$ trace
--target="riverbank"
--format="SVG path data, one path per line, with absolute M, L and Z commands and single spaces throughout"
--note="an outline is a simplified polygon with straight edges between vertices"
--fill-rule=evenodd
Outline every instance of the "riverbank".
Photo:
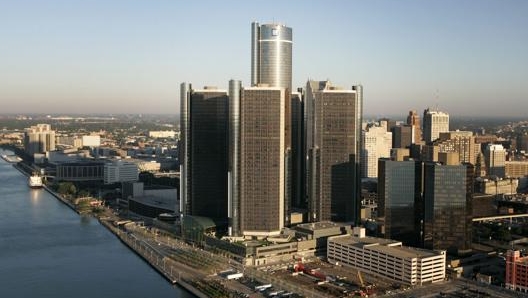
M 46 185 L 43 185 L 43 189 L 45 190 L 64 204 L 74 211 L 79 214 L 79 213 L 74 204 L 73 204 L 68 200 L 64 198 L 59 194 L 55 192 Z M 13 167 L 27 177 L 29 177 L 31 173 L 29 173 L 22 168 L 19 164 L 13 164 Z
M 164 253 L 133 233 L 127 230 L 123 230 L 118 226 L 115 225 L 116 222 L 107 217 L 99 217 L 99 222 L 117 237 L 123 243 L 149 264 L 153 268 L 157 271 L 167 280 L 171 283 L 179 286 L 185 289 L 194 295 L 201 298 L 207 298 L 208 296 L 202 293 L 192 285 L 185 281 L 185 279 L 182 275 L 182 269 L 184 270 L 181 265 L 164 255 Z
M 155 270 L 168 281 L 173 284 L 197 297 L 204 298 L 208 297 L 193 286 L 184 278 L 191 277 L 193 276 L 185 273 L 186 268 L 167 256 L 161 251 L 148 241 L 129 231 L 122 231 L 119 226 L 114 226 L 114 222 L 124 220 L 113 214 L 112 210 L 107 208 L 103 207 L 102 212 L 98 213 L 90 213 L 93 217 L 98 219 L 99 223 L 114 235 L 133 252 L 144 260 L 149 266 Z M 62 203 L 75 212 L 80 215 L 81 214 L 77 208 L 76 205 L 49 187 L 44 185 L 43 189 Z M 11 165 L 27 178 L 32 174 L 29 165 L 13 163 Z

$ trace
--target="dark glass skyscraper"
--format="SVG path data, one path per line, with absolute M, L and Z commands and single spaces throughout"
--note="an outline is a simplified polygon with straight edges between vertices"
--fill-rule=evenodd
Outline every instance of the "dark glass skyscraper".
M 360 165 L 362 106 L 362 86 L 353 86 L 351 90 L 347 90 L 334 87 L 328 82 L 309 81 L 307 85 L 305 109 L 306 120 L 307 168 L 307 178 L 309 221 L 318 221 L 331 220 L 343 222 L 348 221 L 359 221 L 360 198 L 361 190 Z
M 181 124 L 182 130 L 182 158 L 181 163 L 183 167 L 181 182 L 181 197 L 182 211 L 184 215 L 190 215 L 208 217 L 226 224 L 228 213 L 228 181 L 227 177 L 228 171 L 228 99 L 227 92 L 213 88 L 206 88 L 202 90 L 194 90 L 188 85 L 182 84 Z
M 425 248 L 434 249 L 444 249 L 453 252 L 460 252 L 471 248 L 471 209 L 472 177 L 473 170 L 471 164 L 453 165 L 443 165 L 439 163 L 427 162 L 424 166 L 424 181 L 423 206 L 424 228 L 423 242 Z
M 421 231 L 419 213 L 416 213 L 421 199 L 421 191 L 422 163 L 418 161 L 395 161 L 388 159 L 380 159 L 378 166 L 378 214 L 383 224 L 382 233 L 387 238 L 402 241 L 405 245 L 416 246 L 420 244 L 420 238 L 419 236 Z

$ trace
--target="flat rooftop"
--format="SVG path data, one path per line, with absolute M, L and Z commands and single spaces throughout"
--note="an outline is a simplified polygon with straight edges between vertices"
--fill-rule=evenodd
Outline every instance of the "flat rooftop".
M 390 239 L 371 237 L 363 237 L 361 238 L 350 235 L 340 236 L 331 239 L 332 241 L 343 245 L 352 246 L 362 249 L 366 249 L 381 252 L 388 255 L 392 255 L 403 258 L 424 258 L 436 256 L 440 254 L 439 252 L 411 247 L 401 246 L 401 242 Z
M 129 200 L 137 202 L 144 205 L 176 211 L 177 201 L 174 197 L 174 199 L 170 199 L 165 197 L 149 195 L 145 195 L 147 196 L 137 196 L 129 199 Z
M 306 230 L 314 231 L 316 230 L 320 230 L 339 227 L 346 226 L 346 224 L 337 223 L 329 221 L 321 221 L 323 222 L 306 223 L 300 224 L 295 227 L 297 227 Z

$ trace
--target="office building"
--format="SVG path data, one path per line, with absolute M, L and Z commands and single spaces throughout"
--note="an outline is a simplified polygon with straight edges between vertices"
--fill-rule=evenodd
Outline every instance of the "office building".
M 442 250 L 440 251 L 426 250 L 403 246 L 401 242 L 388 239 L 369 237 L 365 237 L 364 232 L 355 232 L 361 228 L 354 228 L 354 235 L 333 236 L 328 239 L 328 245 L 327 258 L 330 263 L 337 264 L 384 278 L 389 279 L 396 283 L 407 285 L 420 285 L 443 282 L 445 278 L 446 264 L 446 252 Z
M 99 147 L 101 144 L 101 139 L 99 135 L 84 135 L 86 136 L 82 136 L 82 146 L 85 147 Z
M 289 125 L 290 121 L 289 116 L 290 96 L 286 89 L 278 87 L 251 87 L 242 89 L 240 104 L 240 160 L 239 187 L 240 233 L 246 236 L 264 237 L 279 234 L 284 225 L 285 219 L 285 205 L 287 193 L 286 183 L 288 183 L 286 159 L 291 149 Z
M 518 178 L 528 176 L 528 161 L 505 161 L 505 176 L 507 177 L 514 178 Z
M 289 215 L 295 208 L 306 210 L 306 203 L 305 199 L 306 195 L 306 178 L 305 174 L 306 158 L 304 138 L 304 131 L 305 127 L 304 118 L 304 100 L 302 92 L 302 88 L 297 92 L 293 92 L 291 95 L 291 159 L 291 201 L 287 206 Z
M 519 291 L 524 293 L 528 293 L 528 257 L 521 255 L 520 251 L 516 250 L 517 251 L 508 250 L 506 254 L 506 261 L 505 284 L 505 288 L 516 291 Z
M 392 128 L 392 148 L 409 148 L 410 146 L 413 142 L 413 127 L 408 125 L 400 125 Z
M 528 153 L 528 134 L 523 134 L 525 135 L 519 135 L 517 138 L 518 149 L 525 152 L 526 153 Z
M 407 119 L 407 125 L 411 127 L 412 139 L 412 143 L 415 144 L 420 144 L 422 140 L 422 130 L 421 125 L 420 118 L 416 111 L 414 110 L 410 110 Z
M 386 238 L 402 241 L 405 245 L 416 246 L 420 244 L 419 236 L 421 231 L 419 214 L 414 214 L 421 200 L 422 170 L 422 163 L 417 161 L 410 160 L 406 161 L 396 161 L 388 159 L 380 159 L 378 168 L 379 172 L 378 179 L 378 215 L 381 226 L 381 233 Z
M 306 122 L 307 166 L 307 181 L 309 220 L 313 222 L 329 220 L 341 222 L 346 221 L 359 221 L 360 201 L 361 191 L 360 164 L 362 109 L 362 86 L 354 86 L 349 90 L 342 89 L 332 86 L 329 81 L 309 81 L 307 85 L 305 107 Z
M 438 152 L 454 152 L 458 153 L 460 162 L 467 163 L 476 164 L 477 160 L 478 153 L 480 152 L 480 146 L 475 142 L 475 138 L 471 131 L 452 131 L 448 132 L 441 132 L 439 135 L 439 139 L 434 142 L 434 146 L 438 146 Z
M 138 181 L 139 177 L 139 171 L 138 166 L 134 163 L 121 160 L 114 161 L 108 162 L 104 164 L 104 184 L 109 184 L 125 182 L 131 182 Z
M 287 89 L 292 93 L 292 29 L 280 24 L 260 24 L 256 22 L 252 22 L 251 51 L 251 85 L 256 86 L 260 84 L 267 84 L 271 87 L 282 87 Z
M 25 129 L 24 136 L 24 147 L 25 151 L 28 155 L 32 156 L 36 153 L 44 153 L 55 150 L 56 140 L 55 141 L 56 133 L 54 130 L 51 130 L 51 125 L 47 124 L 37 124 L 36 126 L 32 126 Z
M 423 134 L 425 143 L 430 143 L 434 141 L 439 138 L 441 132 L 449 132 L 449 114 L 440 111 L 436 111 L 429 109 L 424 110 L 423 123 Z
M 56 165 L 56 169 L 55 180 L 58 181 L 83 182 L 91 182 L 98 183 L 104 181 L 104 162 L 93 162 L 73 162 L 59 163 Z
M 386 122 L 381 122 L 379 125 L 373 124 L 367 126 L 366 130 L 362 132 L 362 139 L 361 166 L 361 173 L 363 178 L 376 178 L 378 175 L 378 158 L 386 158 L 390 157 L 390 153 L 392 146 L 392 133 L 387 131 L 386 126 Z
M 486 162 L 487 174 L 489 176 L 505 177 L 505 172 L 506 150 L 502 145 L 498 144 L 488 144 L 485 151 L 485 158 Z
M 180 204 L 183 215 L 207 217 L 215 220 L 221 224 L 227 225 L 228 209 L 228 101 L 227 92 L 213 87 L 206 87 L 201 90 L 194 90 L 191 85 L 182 82 L 181 89 L 181 145 L 180 149 L 181 155 Z
M 424 166 L 423 213 L 423 219 L 424 223 L 423 242 L 425 248 L 432 249 L 442 249 L 449 250 L 455 253 L 471 249 L 471 199 L 473 180 L 473 168 L 470 164 L 452 165 L 443 165 L 439 163 L 427 162 Z
M 391 160 L 398 161 L 402 161 L 407 160 L 412 157 L 410 155 L 410 150 L 406 148 L 392 148 L 391 151 Z

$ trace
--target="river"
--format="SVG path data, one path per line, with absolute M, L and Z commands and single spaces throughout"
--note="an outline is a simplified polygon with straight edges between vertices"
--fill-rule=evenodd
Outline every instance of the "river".
M 195 296 L 178 287 L 171 285 L 144 261 L 120 242 L 117 238 L 90 216 L 79 216 L 43 189 L 33 190 L 27 186 L 27 178 L 5 161 L 0 158 L 0 289 L 1 297 L 74 297 L 78 298 L 89 297 L 124 297 L 128 298 L 141 297 L 174 297 L 189 298 Z M 0 149 L 0 154 L 11 153 Z

